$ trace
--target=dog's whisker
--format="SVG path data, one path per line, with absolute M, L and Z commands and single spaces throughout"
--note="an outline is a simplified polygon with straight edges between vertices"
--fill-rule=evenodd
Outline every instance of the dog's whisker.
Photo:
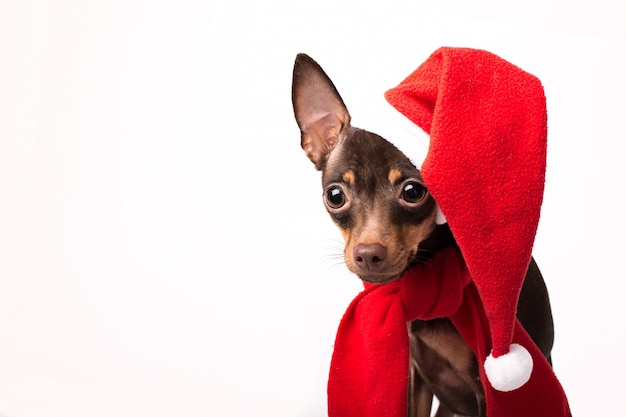
M 323 245 L 318 246 L 323 250 L 324 254 L 318 259 L 316 263 L 324 268 L 335 269 L 345 268 L 345 262 L 343 253 L 344 247 L 344 243 L 336 239 L 330 239 Z
M 343 264 L 345 263 L 344 258 L 342 254 L 329 254 L 322 256 L 323 257 L 319 260 L 322 262 L 326 262 L 331 261 L 335 263 Z

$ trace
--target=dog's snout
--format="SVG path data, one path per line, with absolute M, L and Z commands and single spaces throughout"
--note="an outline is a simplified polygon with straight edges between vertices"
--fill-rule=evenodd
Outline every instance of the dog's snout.
M 355 263 L 362 271 L 371 272 L 376 271 L 381 265 L 387 256 L 387 247 L 377 244 L 359 244 L 354 247 L 353 256 Z

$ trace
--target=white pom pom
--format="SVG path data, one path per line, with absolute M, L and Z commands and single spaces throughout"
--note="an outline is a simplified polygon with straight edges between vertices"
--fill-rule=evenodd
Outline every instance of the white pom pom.
M 525 348 L 518 344 L 512 344 L 508 353 L 495 359 L 491 354 L 485 360 L 484 367 L 487 377 L 493 388 L 499 391 L 506 392 L 512 391 L 521 387 L 530 379 L 533 367 L 533 361 L 531 355 Z

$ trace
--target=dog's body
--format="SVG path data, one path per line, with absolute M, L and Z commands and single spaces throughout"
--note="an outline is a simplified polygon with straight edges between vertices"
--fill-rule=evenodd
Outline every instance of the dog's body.
M 409 267 L 437 255 L 437 250 L 456 243 L 447 225 L 435 225 L 436 203 L 424 185 L 419 171 L 401 151 L 378 135 L 350 126 L 350 116 L 335 87 L 319 65 L 308 56 L 301 54 L 295 60 L 292 95 L 295 115 L 302 134 L 301 143 L 307 155 L 322 174 L 325 206 L 342 233 L 346 243 L 344 257 L 348 268 L 366 282 L 385 283 L 397 278 Z M 408 406 L 410 416 L 430 417 L 433 395 L 441 402 L 436 416 L 486 416 L 485 401 L 475 356 L 448 319 L 438 319 L 429 321 L 413 321 L 408 327 L 411 350 L 410 370 L 411 379 Z M 517 318 L 549 361 L 553 340 L 553 324 L 547 291 L 537 265 L 532 260 L 520 295 Z

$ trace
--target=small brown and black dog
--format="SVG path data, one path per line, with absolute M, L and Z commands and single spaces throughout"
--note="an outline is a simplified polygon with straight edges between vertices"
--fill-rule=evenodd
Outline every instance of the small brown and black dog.
M 344 258 L 348 268 L 366 282 L 382 284 L 398 278 L 407 268 L 436 256 L 438 250 L 456 243 L 447 225 L 435 225 L 436 204 L 423 182 L 419 171 L 407 157 L 392 144 L 376 134 L 350 126 L 350 114 L 331 80 L 314 60 L 303 53 L 296 57 L 293 73 L 292 96 L 295 117 L 301 132 L 301 145 L 307 156 L 322 173 L 323 196 L 325 207 L 345 238 Z M 411 348 L 410 372 L 411 380 L 407 406 L 411 417 L 430 417 L 434 395 L 439 400 L 436 417 L 467 416 L 486 416 L 484 392 L 478 374 L 477 359 L 448 319 L 439 319 L 430 321 L 414 321 L 408 325 Z M 520 295 L 517 318 L 549 361 L 553 342 L 553 323 L 547 290 L 538 268 L 532 260 Z

